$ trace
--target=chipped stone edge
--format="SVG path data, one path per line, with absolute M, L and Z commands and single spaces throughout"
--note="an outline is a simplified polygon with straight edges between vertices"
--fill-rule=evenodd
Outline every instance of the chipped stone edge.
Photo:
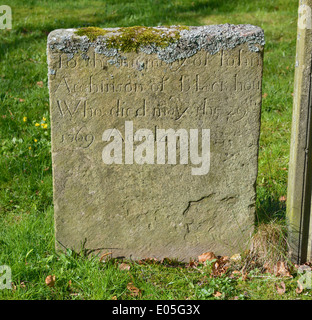
M 171 63 L 177 60 L 188 58 L 194 55 L 201 50 L 205 50 L 213 55 L 217 53 L 221 50 L 226 50 L 233 49 L 239 45 L 247 43 L 250 51 L 258 53 L 265 44 L 264 31 L 259 27 L 248 24 L 244 25 L 239 25 L 225 24 L 223 25 L 215 25 L 192 27 L 188 29 L 179 30 L 178 26 L 171 26 L 170 28 L 160 27 L 155 27 L 155 29 L 162 29 L 165 31 L 180 31 L 180 39 L 164 48 L 155 46 L 154 44 L 140 47 L 140 51 L 149 54 L 156 54 L 159 59 L 167 63 Z M 68 55 L 68 61 L 73 58 L 75 53 L 79 53 L 83 59 L 89 59 L 87 52 L 90 47 L 94 47 L 95 52 L 111 58 L 109 63 L 119 65 L 119 61 L 127 58 L 121 54 L 123 52 L 115 48 L 107 48 L 106 40 L 113 32 L 118 34 L 118 28 L 105 28 L 105 30 L 112 31 L 103 36 L 99 36 L 95 41 L 90 41 L 87 36 L 79 36 L 75 34 L 76 29 L 58 29 L 51 32 L 48 37 L 48 43 L 47 50 L 51 52 L 62 52 Z M 54 70 L 49 70 L 49 74 L 53 74 Z

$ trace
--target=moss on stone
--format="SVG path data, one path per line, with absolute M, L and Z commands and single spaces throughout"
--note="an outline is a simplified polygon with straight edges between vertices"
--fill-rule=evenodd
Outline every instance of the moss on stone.
M 119 28 L 118 34 L 107 39 L 107 46 L 110 48 L 116 48 L 124 52 L 129 52 L 138 50 L 140 46 L 144 46 L 152 44 L 158 47 L 165 47 L 172 43 L 177 41 L 180 37 L 180 33 L 179 30 L 165 30 L 149 27 L 134 26 L 134 27 Z
M 102 36 L 106 34 L 108 31 L 104 29 L 96 27 L 84 27 L 79 29 L 74 33 L 80 36 L 87 36 L 90 40 L 91 41 L 95 41 L 98 36 Z
M 132 27 L 124 27 L 113 30 L 107 30 L 95 27 L 87 27 L 78 29 L 75 33 L 80 36 L 86 36 L 91 40 L 89 41 L 93 41 L 99 36 L 105 35 L 108 33 L 113 33 L 105 39 L 106 44 L 108 48 L 115 48 L 121 51 L 126 52 L 134 52 L 138 50 L 140 46 L 153 45 L 160 47 L 166 47 L 170 44 L 179 40 L 180 36 L 180 31 L 183 30 L 188 29 L 188 27 L 182 26 L 173 27 L 165 29 L 166 28 L 160 28 L 137 26 Z

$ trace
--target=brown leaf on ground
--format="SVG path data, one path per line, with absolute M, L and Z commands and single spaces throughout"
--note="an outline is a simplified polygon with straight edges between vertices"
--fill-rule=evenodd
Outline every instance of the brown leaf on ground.
M 37 84 L 38 87 L 42 88 L 44 85 L 43 81 L 38 81 Z
M 136 288 L 131 281 L 129 284 L 128 282 L 127 288 L 130 292 L 130 295 L 133 296 L 137 296 L 141 293 L 140 289 Z
M 223 256 L 219 258 L 219 262 L 221 263 L 225 263 L 229 262 L 229 257 L 227 256 Z
M 207 261 L 207 260 L 209 261 L 213 261 L 211 260 L 217 259 L 217 258 L 213 252 L 207 252 L 202 254 L 198 257 L 199 263 L 203 263 Z
M 226 273 L 230 265 L 229 258 L 230 257 L 224 256 L 222 257 L 220 257 L 217 261 L 213 263 L 212 270 L 212 275 L 215 276 L 220 276 Z
M 275 285 L 276 289 L 278 294 L 281 295 L 283 295 L 286 291 L 286 286 L 284 282 L 282 281 L 280 285 L 282 286 L 280 287 L 276 282 Z
M 119 266 L 119 269 L 122 270 L 130 270 L 130 265 L 129 265 L 125 263 L 121 263 Z
M 237 253 L 238 254 L 233 254 L 235 255 L 231 256 L 230 260 L 234 262 L 238 262 L 241 261 L 242 257 L 241 258 L 241 254 Z
M 303 286 L 300 282 L 299 280 L 297 281 L 298 285 L 296 289 L 296 293 L 299 294 L 301 294 L 302 293 L 304 288 L 303 287 Z
M 229 277 L 236 278 L 234 277 L 239 277 L 241 274 L 241 272 L 237 270 L 234 270 L 231 274 L 231 276 Z
M 276 276 L 287 277 L 291 277 L 292 279 L 292 276 L 289 269 L 283 261 L 278 261 L 273 267 L 273 274 Z
M 46 285 L 50 287 L 54 287 L 56 279 L 55 275 L 50 275 L 46 277 L 45 281 Z
M 214 295 L 214 297 L 218 297 L 222 296 L 222 293 L 221 293 L 217 291 Z
M 191 260 L 186 266 L 186 268 L 196 268 L 198 265 L 199 264 L 195 261 Z
M 109 255 L 113 253 L 111 252 L 107 252 L 109 253 L 106 253 L 101 256 L 99 261 L 101 262 Z

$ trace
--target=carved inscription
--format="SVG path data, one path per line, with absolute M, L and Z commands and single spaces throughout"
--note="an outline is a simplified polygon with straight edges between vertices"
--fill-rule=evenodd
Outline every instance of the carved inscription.
M 171 71 L 178 71 L 184 67 L 206 67 L 208 68 L 213 65 L 225 68 L 228 67 L 247 67 L 262 66 L 262 58 L 258 55 L 250 56 L 246 50 L 247 49 L 240 49 L 236 54 L 222 50 L 214 55 L 209 54 L 208 52 L 202 57 L 197 56 L 186 59 L 174 61 L 170 66 Z M 96 69 L 105 70 L 109 69 L 112 64 L 112 59 L 103 55 L 93 52 L 86 60 L 77 55 L 70 59 L 69 60 L 67 54 L 52 55 L 53 62 L 52 67 L 54 69 L 72 69 L 76 70 L 88 68 L 91 69 Z M 121 67 L 140 70 L 141 69 L 147 71 L 163 67 L 167 67 L 167 63 L 157 58 L 158 57 L 152 58 L 147 56 L 128 60 L 130 59 L 119 58 L 116 63 Z
M 174 82 L 168 76 L 164 76 L 161 78 L 147 84 L 137 83 L 129 81 L 125 82 L 117 82 L 112 79 L 111 80 L 105 79 L 94 79 L 94 76 L 90 75 L 87 80 L 83 83 L 80 82 L 76 83 L 65 77 L 61 78 L 55 89 L 55 93 L 61 92 L 65 92 L 69 94 L 81 93 L 86 94 L 108 94 L 121 93 L 125 95 L 133 93 L 144 93 L 153 92 L 157 93 L 168 92 L 172 91 L 172 85 L 168 86 L 165 84 Z M 179 82 L 175 81 L 176 86 L 175 90 L 182 93 L 193 92 L 210 92 L 215 93 L 241 91 L 261 90 L 261 81 L 258 79 L 252 80 L 242 80 L 237 73 L 231 78 L 224 80 L 207 79 L 204 75 L 197 74 L 193 76 L 185 75 L 180 76 Z
M 62 96 L 63 99 L 58 99 L 54 101 L 57 116 L 61 119 L 72 121 L 79 119 L 86 121 L 94 119 L 100 119 L 104 121 L 109 118 L 129 120 L 146 118 L 155 121 L 159 119 L 168 119 L 180 122 L 187 118 L 206 119 L 217 123 L 221 126 L 242 121 L 248 116 L 246 105 L 252 109 L 258 102 L 252 99 L 242 100 L 243 104 L 236 105 L 229 109 L 224 104 L 227 100 L 234 99 L 236 94 L 261 93 L 261 79 L 251 76 L 246 78 L 242 71 L 251 67 L 262 67 L 262 60 L 257 56 L 251 57 L 241 48 L 234 56 L 223 51 L 213 56 L 207 53 L 203 57 L 196 56 L 189 59 L 179 60 L 169 65 L 165 65 L 161 60 L 145 57 L 145 61 L 137 60 L 123 60 L 122 65 L 118 67 L 128 70 L 124 78 L 109 72 L 111 68 L 118 68 L 109 64 L 103 56 L 93 53 L 89 59 L 85 61 L 78 55 L 69 60 L 61 54 L 55 59 L 54 66 L 59 70 L 75 69 L 88 70 L 83 77 L 74 78 L 66 73 L 53 75 L 54 83 L 52 90 L 56 96 Z M 95 135 L 88 133 L 82 133 L 80 128 L 76 133 L 58 133 L 63 144 L 69 144 L 77 148 L 89 148 L 95 140 Z M 152 72 L 153 68 L 164 68 L 164 72 L 150 77 L 149 81 L 145 81 L 143 72 Z M 224 71 L 212 76 L 208 69 L 215 64 Z M 186 68 L 195 67 L 194 73 L 185 72 Z M 144 66 L 143 71 L 139 71 L 136 67 L 139 63 Z M 198 98 L 190 100 L 188 96 L 198 94 Z M 221 145 L 219 140 L 215 141 L 216 145 Z M 224 102 L 222 98 L 225 94 L 227 98 Z M 202 72 L 195 72 L 197 67 Z M 102 71 L 94 73 L 94 69 Z
M 93 134 L 83 132 L 84 127 L 80 127 L 75 133 L 71 133 L 63 134 L 61 136 L 61 143 L 73 144 L 77 145 L 74 147 L 85 148 L 89 148 L 94 141 L 95 138 Z
M 148 47 L 140 49 L 136 52 L 107 51 L 99 39 L 91 43 L 84 37 L 79 37 L 70 30 L 55 30 L 49 37 L 48 57 L 55 215 L 56 241 L 64 246 L 79 251 L 83 243 L 87 249 L 105 248 L 103 253 L 110 251 L 114 257 L 129 257 L 135 258 L 154 257 L 161 259 L 167 257 L 189 260 L 208 250 L 223 255 L 232 255 L 243 247 L 252 231 L 254 221 L 255 189 L 260 121 L 262 61 L 262 47 L 257 39 L 261 34 L 258 28 L 239 26 L 207 27 L 203 28 L 191 27 L 190 36 L 180 39 L 178 43 L 163 49 L 159 48 L 151 53 Z
M 190 115 L 200 118 L 206 118 L 216 121 L 220 119 L 221 117 L 228 122 L 236 122 L 242 119 L 248 114 L 244 107 L 233 107 L 230 111 L 226 111 L 222 106 L 209 105 L 209 100 L 205 97 L 202 101 L 194 102 L 192 106 L 187 106 L 179 104 L 174 104 L 175 101 L 171 96 L 165 105 L 161 105 L 153 106 L 152 101 L 146 99 L 142 99 L 133 106 L 129 101 L 118 99 L 112 99 L 107 105 L 94 107 L 87 99 L 73 101 L 69 100 L 57 100 L 56 104 L 61 118 L 65 118 L 71 120 L 76 117 L 85 119 L 98 118 L 107 119 L 108 117 L 129 119 L 130 118 L 142 118 L 146 117 L 157 120 L 157 119 L 164 118 L 172 119 L 178 121 Z M 251 108 L 253 104 L 251 101 L 247 103 Z

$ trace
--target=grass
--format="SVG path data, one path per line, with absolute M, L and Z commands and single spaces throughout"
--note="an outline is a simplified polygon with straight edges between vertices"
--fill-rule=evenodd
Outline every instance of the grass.
M 169 260 L 161 263 L 126 261 L 126 269 L 120 268 L 121 262 L 116 260 L 100 261 L 99 257 L 89 257 L 70 251 L 63 253 L 55 252 L 54 245 L 49 111 L 47 81 L 46 48 L 47 33 L 57 28 L 104 27 L 175 25 L 196 25 L 230 23 L 248 23 L 260 26 L 264 29 L 266 37 L 263 86 L 263 100 L 257 192 L 257 225 L 260 233 L 267 228 L 284 238 L 285 202 L 288 168 L 294 70 L 297 14 L 297 0 L 238 0 L 234 1 L 218 0 L 176 0 L 172 1 L 154 0 L 89 1 L 85 0 L 69 1 L 10 0 L 13 16 L 13 30 L 0 30 L 0 265 L 10 265 L 12 272 L 13 290 L 0 290 L 0 299 L 245 299 L 311 299 L 311 292 L 305 289 L 300 295 L 295 292 L 299 275 L 294 270 L 292 278 L 279 278 L 256 267 L 248 270 L 248 275 L 230 276 L 232 271 L 216 277 L 212 276 L 212 263 L 201 264 L 194 269 Z M 278 294 L 275 286 L 283 281 L 286 286 L 285 294 Z M 48 286 L 45 282 L 47 275 L 55 275 L 55 286 Z M 282 226 L 280 230 L 276 233 L 276 225 Z

